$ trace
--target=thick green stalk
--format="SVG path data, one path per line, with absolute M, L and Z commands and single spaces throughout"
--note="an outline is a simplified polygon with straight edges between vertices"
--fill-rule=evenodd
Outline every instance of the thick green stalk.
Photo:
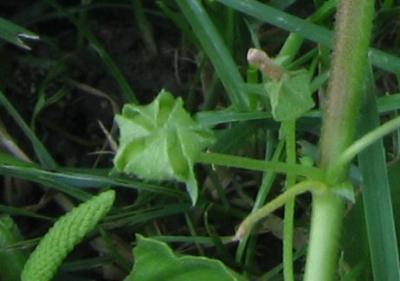
M 331 73 L 331 78 L 328 88 L 327 99 L 321 137 L 321 156 L 320 167 L 327 169 L 336 162 L 338 157 L 352 142 L 355 134 L 357 117 L 362 97 L 363 78 L 367 61 L 367 56 L 374 12 L 374 0 L 340 0 L 336 18 L 336 32 L 334 54 Z M 334 280 L 337 262 L 338 248 L 344 205 L 343 200 L 332 193 L 328 192 L 324 194 L 314 194 L 311 224 L 310 242 L 304 280 L 309 281 L 327 281 Z M 332 174 L 327 179 L 332 186 L 338 184 L 346 179 L 348 171 L 348 164 Z

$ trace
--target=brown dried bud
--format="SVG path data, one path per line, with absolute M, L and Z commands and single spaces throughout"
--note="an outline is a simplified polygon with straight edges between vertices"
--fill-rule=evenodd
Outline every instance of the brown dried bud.
M 271 58 L 263 51 L 255 48 L 250 48 L 248 51 L 247 56 L 247 60 L 249 64 L 253 65 L 257 68 L 264 74 L 274 80 L 280 80 L 281 76 L 284 74 L 285 70 L 280 66 L 273 62 Z

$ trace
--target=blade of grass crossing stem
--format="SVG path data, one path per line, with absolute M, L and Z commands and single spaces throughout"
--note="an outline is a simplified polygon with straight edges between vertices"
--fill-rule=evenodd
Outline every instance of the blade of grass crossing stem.
M 151 222 L 157 219 L 179 214 L 184 214 L 182 213 L 188 212 L 191 207 L 190 204 L 170 204 L 159 208 L 153 209 L 140 214 L 137 214 L 117 220 L 108 220 L 105 217 L 105 222 L 101 226 L 105 229 L 111 229 L 122 226 L 126 227 L 129 226 L 133 226 Z
M 382 139 L 380 141 L 368 147 L 359 155 L 358 159 L 360 168 L 363 178 L 363 198 L 369 245 L 371 254 L 371 261 L 373 272 L 374 280 L 400 280 L 400 269 L 399 258 L 391 197 L 385 155 L 385 151 Z M 379 118 L 375 96 L 375 91 L 372 73 L 369 73 L 367 78 L 366 99 L 360 125 L 361 135 L 379 126 Z
M 60 181 L 56 182 L 46 175 L 47 174 L 43 175 L 40 171 L 48 172 L 45 170 L 41 170 L 40 168 L 34 169 L 30 168 L 35 166 L 34 165 L 30 166 L 22 162 L 23 164 L 19 166 L 15 166 L 14 160 L 9 160 L 11 157 L 6 154 L 0 153 L 0 175 L 9 176 L 26 180 L 39 183 L 44 186 L 60 191 L 73 197 L 81 201 L 88 200 L 92 195 L 80 189 L 74 188 L 70 185 L 67 184 Z
M 11 104 L 2 91 L 0 91 L 0 102 L 15 121 L 19 126 L 23 132 L 28 138 L 31 142 L 34 149 L 35 153 L 41 164 L 47 168 L 52 168 L 50 169 L 56 168 L 57 164 L 45 147 L 35 134 L 30 128 L 12 104 Z
M 226 90 L 230 100 L 238 110 L 245 111 L 248 107 L 248 100 L 241 90 L 244 83 L 235 63 L 218 31 L 202 6 L 201 2 L 196 0 L 186 0 L 188 1 L 177 0 L 177 3 L 181 10 L 192 27 L 193 31 L 199 40 L 205 52 L 210 59 L 220 79 Z
M 230 0 L 217 0 L 217 1 L 238 11 L 240 11 L 257 19 L 263 22 L 266 22 L 287 31 L 295 33 L 309 40 L 327 47 L 332 47 L 332 31 L 282 11 L 264 4 L 255 0 L 238 0 L 234 1 Z M 395 73 L 400 73 L 400 58 L 376 49 L 371 48 L 369 51 L 369 56 L 372 64 L 384 70 Z
M 84 200 L 91 196 L 90 194 L 81 189 L 94 188 L 105 188 L 109 186 L 119 186 L 132 189 L 143 190 L 158 193 L 175 197 L 181 197 L 184 193 L 175 189 L 141 182 L 136 180 L 113 177 L 106 175 L 100 175 L 95 173 L 95 171 L 90 172 L 84 170 L 71 171 L 67 171 L 61 168 L 51 171 L 43 169 L 36 165 L 24 162 L 16 159 L 4 153 L 0 153 L 0 174 L 11 176 L 51 186 L 53 188 L 57 188 L 57 186 L 64 192 L 70 194 L 75 194 L 75 197 L 81 200 Z
M 292 63 L 293 59 L 297 54 L 304 40 L 304 38 L 295 33 L 291 33 L 286 40 L 279 53 L 279 56 L 287 56 L 286 63 Z M 316 23 L 325 19 L 329 16 L 335 11 L 336 5 L 336 0 L 331 0 L 324 2 L 324 4 L 315 11 L 313 15 L 308 18 L 309 21 Z
M 285 30 L 296 33 L 305 38 L 323 45 L 328 46 L 331 44 L 331 32 L 325 28 L 312 23 L 306 20 L 297 17 L 285 12 L 261 3 L 261 2 L 254 0 L 239 0 L 235 1 L 225 0 L 217 0 L 217 1 L 238 11 L 242 12 L 260 20 L 271 24 Z

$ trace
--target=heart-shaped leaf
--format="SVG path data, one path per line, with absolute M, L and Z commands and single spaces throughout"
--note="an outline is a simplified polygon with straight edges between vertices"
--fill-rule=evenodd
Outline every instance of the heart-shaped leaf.
M 306 70 L 298 70 L 300 71 L 289 72 L 285 72 L 281 78 L 277 81 L 273 81 L 267 82 L 265 86 L 268 94 L 269 94 L 273 118 L 277 121 L 281 122 L 284 121 L 291 121 L 300 117 L 309 110 L 314 107 L 314 102 L 311 96 L 310 81 L 310 76 Z
M 220 261 L 204 257 L 188 256 L 177 256 L 165 243 L 138 235 L 137 238 L 138 243 L 134 250 L 135 264 L 133 270 L 124 281 L 157 281 L 161 280 L 166 281 L 205 281 L 245 281 L 243 277 L 229 269 Z
M 145 180 L 176 180 L 185 183 L 193 204 L 196 202 L 198 193 L 197 183 L 194 175 L 193 166 L 199 153 L 206 147 L 212 144 L 214 140 L 212 131 L 197 124 L 183 107 L 183 101 L 179 98 L 175 99 L 169 92 L 162 90 L 156 99 L 148 105 L 127 104 L 123 107 L 122 114 L 115 117 L 120 130 L 119 148 L 113 162 L 117 170 L 129 174 L 133 174 Z

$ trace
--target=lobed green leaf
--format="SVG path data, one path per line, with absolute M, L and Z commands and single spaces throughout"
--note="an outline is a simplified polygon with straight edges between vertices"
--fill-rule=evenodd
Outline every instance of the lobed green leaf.
M 125 105 L 121 115 L 115 116 L 120 130 L 119 148 L 113 162 L 117 170 L 129 174 L 133 174 L 145 180 L 176 180 L 185 183 L 193 204 L 197 201 L 197 184 L 193 170 L 193 166 L 199 153 L 206 147 L 212 144 L 214 139 L 211 131 L 197 124 L 185 110 L 181 98 L 176 99 L 166 91 L 162 90 L 159 95 L 151 104 L 143 106 L 132 104 Z

